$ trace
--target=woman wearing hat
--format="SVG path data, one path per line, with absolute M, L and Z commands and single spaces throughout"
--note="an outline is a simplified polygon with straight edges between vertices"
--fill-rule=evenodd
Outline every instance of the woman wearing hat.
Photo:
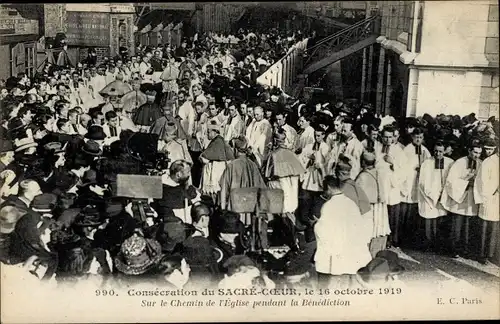
M 161 245 L 156 240 L 144 238 L 140 233 L 134 233 L 121 244 L 120 250 L 114 260 L 114 264 L 119 273 L 119 279 L 127 281 L 135 279 L 149 279 L 154 278 L 157 273 L 156 268 L 163 256 L 161 249 Z
M 52 222 L 48 219 L 45 219 L 35 213 L 31 213 L 23 216 L 16 224 L 14 231 L 12 235 L 10 253 L 10 260 L 11 264 L 18 264 L 27 261 L 30 257 L 35 256 L 38 258 L 40 267 L 46 269 L 42 279 L 51 279 L 56 270 L 58 262 L 57 254 L 51 251 L 47 245 L 50 241 L 51 226 Z

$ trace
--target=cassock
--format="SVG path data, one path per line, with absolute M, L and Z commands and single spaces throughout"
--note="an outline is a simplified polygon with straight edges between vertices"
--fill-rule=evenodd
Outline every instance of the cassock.
M 201 188 L 203 194 L 216 194 L 221 190 L 220 185 L 220 180 L 228 162 L 234 159 L 234 154 L 230 146 L 225 142 L 223 138 L 219 135 L 212 140 L 207 147 L 201 154 L 200 156 L 208 161 L 208 163 L 204 164 L 202 173 Z
M 360 161 L 364 148 L 363 146 L 355 136 L 354 136 L 347 141 L 342 140 L 335 142 L 330 152 L 330 155 L 328 159 L 326 172 L 329 174 L 333 173 L 336 165 L 337 165 L 340 154 L 349 157 L 352 166 L 351 170 L 350 179 L 355 180 L 360 171 Z
M 120 140 L 120 136 L 122 129 L 120 126 L 115 127 L 110 125 L 107 123 L 102 127 L 103 129 L 104 134 L 105 132 L 106 137 L 104 141 L 104 145 L 109 145 L 114 142 Z
M 462 179 L 470 172 L 476 170 L 480 165 L 480 161 L 471 160 L 467 157 L 463 157 L 457 160 L 456 160 L 450 168 L 446 180 L 441 200 L 443 207 L 448 211 L 452 213 L 464 216 L 478 216 L 479 207 L 476 201 L 475 202 L 473 187 L 469 183 L 469 181 Z
M 418 208 L 420 216 L 426 219 L 434 219 L 442 216 L 446 216 L 447 212 L 442 205 L 440 200 L 441 196 L 449 170 L 454 161 L 447 157 L 440 160 L 433 158 L 429 158 L 422 163 L 420 170 L 420 175 L 418 181 Z
M 270 123 L 265 118 L 260 121 L 255 121 L 251 127 L 248 133 L 248 146 L 252 148 L 252 152 L 255 156 L 260 165 L 262 163 L 263 159 L 266 155 L 268 151 L 268 145 L 272 139 L 272 127 Z
M 241 188 L 257 187 L 258 188 L 266 188 L 266 185 L 263 179 L 257 164 L 250 159 L 246 155 L 242 155 L 234 160 L 229 162 L 220 179 L 220 205 L 223 210 L 231 210 L 231 204 L 230 193 L 232 189 Z
M 367 265 L 372 259 L 368 246 L 372 237 L 372 229 L 361 214 L 359 209 L 353 201 L 342 194 L 336 194 L 322 206 L 321 215 L 314 229 L 317 245 L 317 249 L 314 258 L 316 271 L 320 273 L 333 275 L 356 274 L 359 269 Z
M 185 223 L 191 224 L 192 222 L 190 211 L 193 203 L 200 201 L 201 196 L 197 189 L 191 185 L 186 187 L 175 182 L 168 176 L 163 179 L 162 199 L 155 199 L 151 205 L 158 214 L 159 220 L 164 220 L 173 214 Z
M 481 244 L 480 256 L 484 259 L 498 257 L 498 252 L 499 220 L 499 155 L 497 153 L 488 157 L 483 161 L 478 170 L 474 185 L 474 196 L 477 203 L 479 203 L 479 212 L 478 216 L 482 219 Z M 491 261 L 497 263 L 499 259 Z
M 229 117 L 226 123 L 225 122 L 224 133 L 224 137 L 225 141 L 229 142 L 231 139 L 236 138 L 244 133 L 244 124 L 242 119 L 240 115 L 239 114 L 234 117 Z

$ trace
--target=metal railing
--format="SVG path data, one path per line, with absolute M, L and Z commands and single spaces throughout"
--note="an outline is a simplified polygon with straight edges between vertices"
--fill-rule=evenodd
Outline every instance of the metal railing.
M 286 55 L 276 62 L 257 78 L 257 83 L 263 85 L 267 85 L 271 87 L 275 86 L 281 89 L 286 93 L 288 92 L 301 69 L 303 61 L 302 58 L 303 53 L 307 47 L 308 39 L 305 39 L 292 46 L 288 51 Z
M 375 33 L 379 32 L 380 20 L 380 16 L 374 16 L 354 24 L 332 35 L 325 38 L 307 50 L 307 57 L 304 66 L 308 65 L 313 61 L 321 57 L 324 57 L 329 52 L 333 50 L 339 50 L 340 48 L 345 47 L 361 40 Z

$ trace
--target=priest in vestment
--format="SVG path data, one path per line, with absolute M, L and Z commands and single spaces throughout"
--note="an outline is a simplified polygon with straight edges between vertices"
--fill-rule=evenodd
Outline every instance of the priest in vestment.
M 437 239 L 439 239 L 438 232 L 439 224 L 441 217 L 446 216 L 447 212 L 442 205 L 440 200 L 449 170 L 454 161 L 450 158 L 444 156 L 445 148 L 445 143 L 437 141 L 434 147 L 434 157 L 426 159 L 422 164 L 420 168 L 420 173 L 418 181 L 418 207 L 419 215 L 424 219 L 425 227 L 425 233 L 427 241 L 430 245 L 430 247 L 436 249 L 438 243 Z
M 284 191 L 283 214 L 282 218 L 284 225 L 284 229 L 287 234 L 288 244 L 292 250 L 296 251 L 299 249 L 295 233 L 295 212 L 298 207 L 299 179 L 306 171 L 294 153 L 285 147 L 285 140 L 286 134 L 280 129 L 274 136 L 274 148 L 270 151 L 263 164 L 263 174 L 269 188 L 280 189 Z
M 479 141 L 473 141 L 469 149 L 468 156 L 460 158 L 451 166 L 446 180 L 441 200 L 443 207 L 450 213 L 453 220 L 452 248 L 455 256 L 467 256 L 471 253 L 473 249 L 470 238 L 473 230 L 473 226 L 478 215 L 479 206 L 474 197 L 474 182 L 481 163 L 480 158 L 482 151 Z
M 283 111 L 278 111 L 275 116 L 277 125 L 278 125 L 278 129 L 280 127 L 285 131 L 286 135 L 286 147 L 294 152 L 296 148 L 298 139 L 298 135 L 296 130 L 291 126 L 287 123 L 287 116 L 286 112 L 282 110 Z
M 364 215 L 372 221 L 372 238 L 370 244 L 370 252 L 373 258 L 378 252 L 386 249 L 388 235 L 390 234 L 390 229 L 387 206 L 385 200 L 385 195 L 384 180 L 385 175 L 383 171 L 376 168 L 376 157 L 373 149 L 364 151 L 361 158 L 361 164 L 362 170 L 356 179 L 356 184 L 362 189 L 366 196 L 371 207 L 368 213 Z
M 318 127 L 315 131 L 315 143 L 306 145 L 298 157 L 306 171 L 301 177 L 302 184 L 300 192 L 301 192 L 299 201 L 300 211 L 299 215 L 301 223 L 306 226 L 305 231 L 306 236 L 309 237 L 313 235 L 313 231 L 312 227 L 313 223 L 313 208 L 317 203 L 323 191 L 323 179 L 326 174 L 325 171 L 325 167 L 329 151 L 329 146 L 324 142 L 325 134 L 324 130 Z
M 229 114 L 229 118 L 225 124 L 224 131 L 224 139 L 229 143 L 232 139 L 244 134 L 244 124 L 243 120 L 236 107 L 235 104 L 231 104 L 228 108 Z
M 158 152 L 167 153 L 170 160 L 168 164 L 169 168 L 173 161 L 184 160 L 192 164 L 192 160 L 188 150 L 187 144 L 186 140 L 178 138 L 177 131 L 177 125 L 173 122 L 170 121 L 166 123 L 164 131 L 158 142 Z
M 412 142 L 406 146 L 403 150 L 407 162 L 403 166 L 403 173 L 404 177 L 401 193 L 401 215 L 403 226 L 403 237 L 412 238 L 412 235 L 418 231 L 420 227 L 420 219 L 418 216 L 418 181 L 421 164 L 427 159 L 431 158 L 431 155 L 427 148 L 423 145 L 424 137 L 423 129 L 419 128 L 415 128 L 411 134 Z
M 251 124 L 251 128 L 247 131 L 249 146 L 252 152 L 256 158 L 259 164 L 261 164 L 268 151 L 268 145 L 271 141 L 272 137 L 272 127 L 268 120 L 264 119 L 264 112 L 262 107 L 257 106 L 254 110 L 254 116 L 255 122 Z
M 353 121 L 345 119 L 343 123 L 342 129 L 341 140 L 334 143 L 333 147 L 332 147 L 326 168 L 327 174 L 333 174 L 335 167 L 339 160 L 339 156 L 342 155 L 347 156 L 351 160 L 352 164 L 351 174 L 350 176 L 352 180 L 356 179 L 356 178 L 360 171 L 360 163 L 361 155 L 364 149 L 363 146 L 354 133 L 353 125 Z
M 299 119 L 298 123 L 300 130 L 298 133 L 298 137 L 296 145 L 296 149 L 295 153 L 300 154 L 307 144 L 313 144 L 315 140 L 314 139 L 314 129 L 311 125 L 312 116 L 308 114 L 303 114 Z
M 201 153 L 200 158 L 203 165 L 201 184 L 201 189 L 202 193 L 211 196 L 215 202 L 221 189 L 220 184 L 220 180 L 225 169 L 230 160 L 234 160 L 234 155 L 233 151 L 227 142 L 226 143 L 221 135 L 222 128 L 220 124 L 218 124 L 215 120 L 211 120 L 207 126 L 207 135 L 210 142 L 205 150 Z
M 500 218 L 499 203 L 499 156 L 498 151 L 491 155 L 484 160 L 479 167 L 477 175 L 474 184 L 474 196 L 475 200 L 479 205 L 479 215 L 481 226 L 481 237 L 480 254 L 478 260 L 482 263 L 487 263 L 487 261 L 491 261 L 494 256 L 499 254 L 496 250 L 498 247 L 499 225 Z
M 376 168 L 382 170 L 387 176 L 383 179 L 386 190 L 384 199 L 387 203 L 391 233 L 388 244 L 392 246 L 398 247 L 401 241 L 402 235 L 402 225 L 400 221 L 400 214 L 401 192 L 404 178 L 403 167 L 405 164 L 405 156 L 403 151 L 394 139 L 394 128 L 386 125 L 382 131 L 382 146 L 375 150 L 376 160 Z
M 331 197 L 323 206 L 321 210 L 321 216 L 317 222 L 314 229 L 316 237 L 317 249 L 314 258 L 316 270 L 318 274 L 318 283 L 320 287 L 327 288 L 332 285 L 332 280 L 341 280 L 345 278 L 351 281 L 358 270 L 369 263 L 372 258 L 369 249 L 369 244 L 371 239 L 372 229 L 361 214 L 359 209 L 354 202 L 343 194 L 340 185 L 340 181 L 333 176 L 330 175 L 325 177 L 325 191 L 328 191 Z

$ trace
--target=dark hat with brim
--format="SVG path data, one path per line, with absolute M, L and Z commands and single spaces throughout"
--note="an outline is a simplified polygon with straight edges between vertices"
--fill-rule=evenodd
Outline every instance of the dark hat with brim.
M 85 138 L 92 140 L 104 140 L 106 137 L 102 127 L 98 125 L 93 125 L 89 127 L 88 132 L 85 134 Z
M 96 227 L 100 226 L 103 222 L 97 209 L 91 206 L 88 206 L 83 209 L 75 220 L 73 224 L 74 226 L 81 227 Z
M 103 152 L 98 143 L 97 143 L 92 140 L 88 140 L 82 147 L 82 152 L 88 155 L 93 156 L 100 156 L 104 153 Z

